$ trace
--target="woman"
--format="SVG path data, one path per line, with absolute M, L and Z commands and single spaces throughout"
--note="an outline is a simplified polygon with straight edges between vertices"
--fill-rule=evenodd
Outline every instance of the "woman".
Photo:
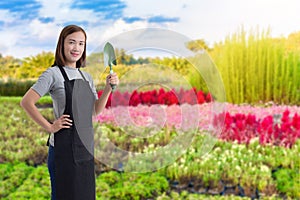
M 104 109 L 109 96 L 112 90 L 111 84 L 118 85 L 119 81 L 115 73 L 107 76 L 104 90 L 100 98 L 98 99 L 96 90 L 91 77 L 88 73 L 80 71 L 80 68 L 85 66 L 86 54 L 86 33 L 81 27 L 74 25 L 64 27 L 60 34 L 56 49 L 54 64 L 41 75 L 38 80 L 27 92 L 22 99 L 20 104 L 33 120 L 51 134 L 49 140 L 48 165 L 51 183 L 51 200 L 64 200 L 89 200 L 95 199 L 95 179 L 93 149 L 93 137 L 92 114 L 98 114 Z M 48 122 L 41 114 L 35 105 L 39 98 L 49 92 L 53 101 L 53 107 L 55 119 L 52 123 Z

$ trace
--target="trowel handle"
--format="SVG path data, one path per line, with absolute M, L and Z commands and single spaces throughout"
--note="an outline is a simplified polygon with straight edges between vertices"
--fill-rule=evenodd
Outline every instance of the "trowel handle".
M 110 84 L 110 85 L 112 89 L 112 91 L 114 91 L 116 87 L 116 84 Z M 110 69 L 110 74 L 113 74 L 113 71 L 111 66 Z

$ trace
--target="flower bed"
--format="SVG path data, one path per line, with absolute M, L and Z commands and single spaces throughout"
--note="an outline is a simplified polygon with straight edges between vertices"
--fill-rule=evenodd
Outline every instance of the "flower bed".
M 249 143 L 251 139 L 259 137 L 261 145 L 266 143 L 288 147 L 291 147 L 300 136 L 300 107 L 292 106 L 277 106 L 275 105 L 267 107 L 256 106 L 240 106 L 229 104 L 227 104 L 227 108 L 228 112 L 215 116 L 214 120 L 221 121 L 225 114 L 224 130 L 219 136 L 219 138 L 228 141 L 236 141 L 239 143 Z M 205 104 L 185 105 L 176 105 L 166 106 L 154 105 L 150 106 L 140 105 L 133 107 L 124 106 L 112 107 L 110 109 L 106 109 L 99 115 L 94 120 L 100 123 L 110 123 L 119 126 L 126 126 L 130 125 L 142 127 L 148 127 L 154 124 L 158 127 L 165 127 L 169 128 L 182 129 L 184 125 L 194 128 L 195 119 L 197 121 L 199 130 L 208 130 L 210 126 L 213 122 L 211 121 L 212 109 L 212 103 L 203 103 Z M 185 120 L 191 122 L 191 124 L 187 125 L 182 121 Z M 195 116 L 195 111 L 199 112 Z M 194 118 L 198 115 L 198 119 Z
M 132 93 L 126 92 L 122 93 L 118 91 L 118 90 L 111 94 L 106 105 L 106 108 L 110 107 L 123 106 L 136 106 L 141 104 L 145 105 L 149 105 L 158 104 L 165 105 L 182 104 L 186 103 L 192 105 L 197 104 L 201 104 L 207 102 L 211 102 L 212 98 L 210 93 L 206 94 L 201 91 L 197 91 L 195 88 L 188 90 L 181 89 L 177 91 L 173 89 L 167 91 L 162 88 L 158 90 L 144 91 L 139 92 L 135 89 Z M 100 97 L 103 91 L 98 91 L 98 96 Z

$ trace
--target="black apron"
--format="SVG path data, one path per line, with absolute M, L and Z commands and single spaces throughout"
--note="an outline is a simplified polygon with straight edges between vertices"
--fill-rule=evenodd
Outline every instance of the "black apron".
M 95 181 L 94 158 L 93 154 L 94 146 L 94 137 L 92 121 L 92 114 L 94 109 L 95 97 L 88 83 L 80 70 L 79 71 L 84 79 L 77 79 L 69 80 L 67 75 L 63 67 L 59 67 L 60 70 L 65 80 L 64 83 L 66 99 L 64 114 L 68 114 L 73 121 L 71 127 L 67 129 L 62 129 L 54 134 L 55 167 L 56 200 L 95 200 Z

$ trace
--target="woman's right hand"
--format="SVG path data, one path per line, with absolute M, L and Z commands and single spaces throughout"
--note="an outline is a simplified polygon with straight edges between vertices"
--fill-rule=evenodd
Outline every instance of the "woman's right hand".
M 50 132 L 55 133 L 59 131 L 60 129 L 65 128 L 70 128 L 72 125 L 72 120 L 70 119 L 70 115 L 63 115 L 57 119 L 52 123 Z

